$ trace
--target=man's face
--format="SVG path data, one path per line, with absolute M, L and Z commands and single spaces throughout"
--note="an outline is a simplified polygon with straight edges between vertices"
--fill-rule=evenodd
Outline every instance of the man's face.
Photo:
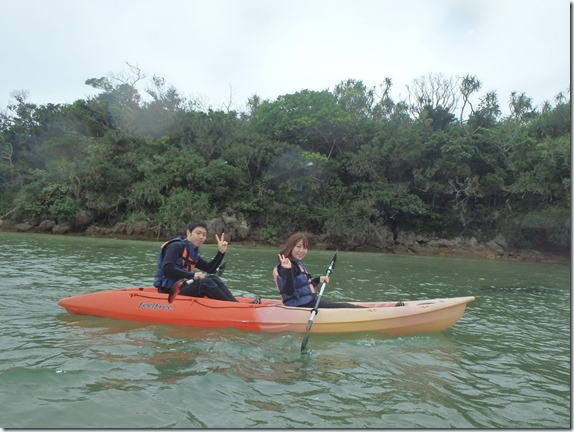
M 205 242 L 207 235 L 207 230 L 203 227 L 196 227 L 191 231 L 187 230 L 187 238 L 195 247 L 199 247 L 200 246 Z

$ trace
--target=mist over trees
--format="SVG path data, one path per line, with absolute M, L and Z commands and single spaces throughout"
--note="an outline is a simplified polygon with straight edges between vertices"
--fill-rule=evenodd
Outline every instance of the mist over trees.
M 501 233 L 512 247 L 567 252 L 570 247 L 571 165 L 571 119 L 569 91 L 536 108 L 524 93 L 508 94 L 509 115 L 502 116 L 497 92 L 482 93 L 478 77 L 421 76 L 407 87 L 408 96 L 404 101 L 391 98 L 392 81 L 389 77 L 376 87 L 368 87 L 360 80 L 348 79 L 324 91 L 303 90 L 267 101 L 253 94 L 244 111 L 204 108 L 200 101 L 187 99 L 158 76 L 148 81 L 141 70 L 131 67 L 128 73 L 88 79 L 86 83 L 99 91 L 98 95 L 69 104 L 34 105 L 23 91 L 12 93 L 14 101 L 0 112 L 0 219 L 19 221 L 51 220 L 70 225 L 79 232 L 89 226 L 144 223 L 158 239 L 181 231 L 182 226 L 195 216 L 207 219 L 224 214 L 245 220 L 251 232 L 271 243 L 295 230 L 307 230 L 343 245 L 351 239 L 356 244 L 372 244 L 384 226 L 396 237 L 405 232 L 430 234 L 443 237 L 470 236 L 485 240 Z

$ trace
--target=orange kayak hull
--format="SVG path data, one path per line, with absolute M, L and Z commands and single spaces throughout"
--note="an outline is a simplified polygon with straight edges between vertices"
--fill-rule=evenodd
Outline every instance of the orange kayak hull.
M 213 328 L 232 328 L 249 331 L 305 333 L 311 309 L 284 306 L 280 300 L 264 299 L 258 304 L 251 304 L 253 299 L 238 297 L 239 303 L 178 295 L 171 304 L 167 301 L 168 295 L 158 293 L 155 288 L 126 288 L 122 289 L 100 291 L 61 299 L 58 304 L 72 314 L 90 315 L 121 320 L 187 326 Z M 350 302 L 366 307 L 361 309 L 320 309 L 314 320 L 311 333 L 335 333 L 378 332 L 397 336 L 401 335 L 442 331 L 454 325 L 463 314 L 468 303 L 475 300 L 473 296 L 427 300 L 405 301 L 405 306 L 395 307 L 396 302 Z

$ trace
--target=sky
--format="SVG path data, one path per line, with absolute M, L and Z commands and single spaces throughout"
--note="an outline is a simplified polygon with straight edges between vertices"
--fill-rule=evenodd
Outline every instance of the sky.
M 130 64 L 140 69 L 147 77 L 138 83 L 142 90 L 152 87 L 152 76 L 161 77 L 181 95 L 214 109 L 231 108 L 242 111 L 251 95 L 273 101 L 279 96 L 306 90 L 331 90 L 343 80 L 356 79 L 371 87 L 381 85 L 387 77 L 392 80 L 392 96 L 395 101 L 407 98 L 409 85 L 421 77 L 440 74 L 446 78 L 472 75 L 483 84 L 477 96 L 496 90 L 501 108 L 506 111 L 511 92 L 525 93 L 537 107 L 569 89 L 571 77 L 571 2 L 565 0 L 154 0 L 0 0 L 0 31 L 2 66 L 0 70 L 0 111 L 14 100 L 11 93 L 26 90 L 30 104 L 69 103 L 95 95 L 98 91 L 85 84 L 86 79 L 128 74 Z

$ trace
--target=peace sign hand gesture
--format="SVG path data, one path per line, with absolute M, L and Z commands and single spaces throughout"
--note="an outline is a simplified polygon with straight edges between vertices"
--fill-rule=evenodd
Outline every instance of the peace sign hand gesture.
M 287 257 L 281 254 L 278 254 L 279 260 L 283 268 L 287 268 L 288 269 L 292 267 L 292 265 L 291 260 Z
M 219 252 L 224 253 L 226 252 L 228 246 L 228 242 L 224 240 L 225 233 L 222 233 L 221 238 L 216 234 L 215 237 L 218 244 L 218 248 Z

